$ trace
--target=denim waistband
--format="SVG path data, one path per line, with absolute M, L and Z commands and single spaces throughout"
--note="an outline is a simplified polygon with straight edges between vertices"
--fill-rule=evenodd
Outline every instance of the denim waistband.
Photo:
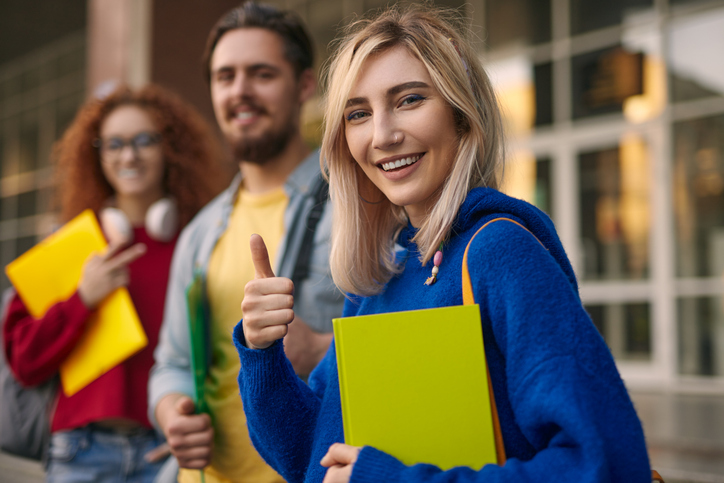
M 87 425 L 86 427 L 92 431 L 96 432 L 114 434 L 128 437 L 145 435 L 150 434 L 156 434 L 153 429 L 141 426 L 118 426 L 108 425 L 101 423 L 95 422 Z

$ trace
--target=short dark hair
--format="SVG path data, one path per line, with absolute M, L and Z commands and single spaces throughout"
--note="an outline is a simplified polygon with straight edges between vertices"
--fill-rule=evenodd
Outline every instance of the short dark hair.
M 311 38 L 301 19 L 292 11 L 281 11 L 270 5 L 258 4 L 252 1 L 247 1 L 223 15 L 214 26 L 209 34 L 202 60 L 205 78 L 209 83 L 211 79 L 211 58 L 220 38 L 229 31 L 242 28 L 261 28 L 269 30 L 279 35 L 283 41 L 286 59 L 291 63 L 297 76 L 306 70 L 313 67 L 314 59 L 314 52 Z

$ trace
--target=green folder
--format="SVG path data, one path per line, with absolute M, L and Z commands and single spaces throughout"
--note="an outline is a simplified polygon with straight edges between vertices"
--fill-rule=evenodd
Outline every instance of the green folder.
M 207 317 L 208 313 L 206 303 L 204 278 L 202 272 L 196 272 L 186 291 L 190 341 L 191 364 L 194 382 L 194 401 L 197 413 L 208 412 L 204 391 L 205 381 L 209 364 L 209 356 L 208 352 L 209 340 Z
M 444 470 L 457 466 L 466 466 L 478 470 L 485 464 L 497 462 L 481 324 L 478 304 L 334 319 L 333 323 L 338 367 L 345 442 L 355 446 L 372 446 L 397 458 L 406 464 L 427 463 L 436 465 Z

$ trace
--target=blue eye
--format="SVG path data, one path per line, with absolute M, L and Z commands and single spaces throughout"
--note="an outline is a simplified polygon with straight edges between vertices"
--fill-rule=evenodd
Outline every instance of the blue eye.
M 365 117 L 366 113 L 362 111 L 353 111 L 353 112 L 349 114 L 346 118 L 347 121 L 351 121 L 361 119 L 364 115 Z
M 425 100 L 425 97 L 422 96 L 417 94 L 412 94 L 408 96 L 407 96 L 402 100 L 401 105 L 408 105 L 413 104 L 417 102 Z

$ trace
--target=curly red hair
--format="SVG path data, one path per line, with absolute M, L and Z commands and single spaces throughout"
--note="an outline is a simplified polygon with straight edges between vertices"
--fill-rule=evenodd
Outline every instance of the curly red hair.
M 74 120 L 54 148 L 54 159 L 59 177 L 57 185 L 57 199 L 60 209 L 60 221 L 65 223 L 89 207 L 97 214 L 115 192 L 102 173 L 99 151 L 93 144 L 99 136 L 101 125 L 107 116 L 116 108 L 125 105 L 139 106 L 151 116 L 161 135 L 165 166 L 164 192 L 176 199 L 179 212 L 179 219 L 183 227 L 216 194 L 221 190 L 226 179 L 221 163 L 223 152 L 209 126 L 195 109 L 175 95 L 157 85 L 149 84 L 137 90 L 122 85 L 104 99 L 92 99 L 80 108 Z

